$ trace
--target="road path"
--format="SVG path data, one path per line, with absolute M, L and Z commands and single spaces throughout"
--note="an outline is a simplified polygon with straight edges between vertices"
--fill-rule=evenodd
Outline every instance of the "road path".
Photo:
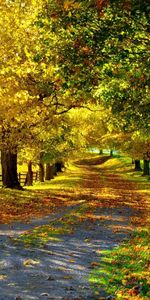
M 82 172 L 82 183 L 78 188 L 78 193 L 72 193 L 72 197 L 77 199 L 78 203 L 62 209 L 55 214 L 39 219 L 32 220 L 27 225 L 20 222 L 0 225 L 0 300 L 45 300 L 50 299 L 57 300 L 61 299 L 68 300 L 85 300 L 100 299 L 102 296 L 104 300 L 108 296 L 102 288 L 99 289 L 99 296 L 96 296 L 88 281 L 88 277 L 92 269 L 93 265 L 100 261 L 99 250 L 112 249 L 120 244 L 125 238 L 129 238 L 135 225 L 132 221 L 139 213 L 139 209 L 132 208 L 132 201 L 138 201 L 138 196 L 134 192 L 134 185 L 130 184 L 129 185 L 118 177 L 113 178 L 111 174 L 104 172 L 101 168 L 97 169 L 95 165 L 86 165 L 84 161 L 78 164 L 79 172 Z M 33 247 L 25 248 L 22 244 L 16 245 L 12 242 L 12 238 L 18 236 L 26 230 L 56 221 L 61 219 L 72 212 L 80 210 L 83 203 L 88 205 L 88 210 L 81 216 L 80 220 L 73 225 L 73 229 L 71 233 L 61 234 L 59 243 L 53 240 L 48 242 L 42 247 Z

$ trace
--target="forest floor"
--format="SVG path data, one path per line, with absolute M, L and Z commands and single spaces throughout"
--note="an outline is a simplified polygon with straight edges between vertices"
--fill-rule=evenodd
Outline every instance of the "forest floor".
M 148 254 L 148 247 L 146 242 L 147 236 L 147 231 L 149 183 L 145 179 L 141 185 L 122 176 L 122 170 L 119 164 L 119 160 L 110 160 L 109 157 L 91 158 L 76 162 L 70 169 L 65 170 L 64 174 L 60 174 L 53 180 L 34 187 L 26 191 L 1 191 L 0 216 L 0 300 L 43 300 L 52 299 L 57 300 L 62 299 L 66 300 L 119 299 L 148 299 L 148 272 L 147 268 Z

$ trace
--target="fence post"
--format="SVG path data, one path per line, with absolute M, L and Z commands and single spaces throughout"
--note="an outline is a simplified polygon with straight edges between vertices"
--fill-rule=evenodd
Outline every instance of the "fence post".
M 21 173 L 19 173 L 18 176 L 20 178 L 18 178 L 20 185 L 21 183 Z
M 2 174 L 0 174 L 0 186 L 2 186 L 2 182 L 3 182 L 2 178 Z

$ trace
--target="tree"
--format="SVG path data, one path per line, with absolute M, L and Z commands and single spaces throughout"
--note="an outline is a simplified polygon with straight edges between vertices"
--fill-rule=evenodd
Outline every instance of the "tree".
M 20 185 L 18 180 L 17 171 L 17 167 L 16 169 L 17 163 L 17 154 L 12 152 L 11 153 L 6 151 L 1 151 L 2 169 L 2 176 L 3 186 L 6 187 L 15 188 L 19 188 L 20 190 Z
M 105 16 L 103 17 L 105 26 L 110 22 L 109 35 L 105 41 L 105 46 L 103 49 L 104 55 L 108 57 L 104 62 L 101 68 L 101 71 L 99 79 L 99 85 L 96 89 L 95 95 L 102 100 L 104 104 L 107 107 L 111 106 L 113 112 L 120 119 L 124 118 L 126 122 L 124 127 L 127 131 L 133 124 L 139 129 L 144 128 L 142 129 L 148 130 L 149 118 L 148 107 L 149 101 L 148 97 L 149 89 L 149 74 L 148 76 L 149 61 L 148 42 L 150 37 L 148 30 L 148 11 L 150 8 L 147 2 L 143 1 L 145 3 L 134 1 L 126 1 L 126 6 L 121 10 L 120 9 L 125 1 L 116 1 L 105 10 Z
M 49 123 L 53 123 L 53 116 L 61 115 L 75 108 L 79 108 L 99 103 L 110 109 L 120 122 L 124 119 L 123 130 L 127 130 L 133 125 L 138 130 L 149 132 L 148 95 L 149 89 L 148 85 L 149 79 L 148 75 L 149 57 L 147 49 L 149 37 L 148 24 L 148 13 L 149 7 L 146 0 L 140 2 L 127 0 L 121 1 L 100 1 L 94 0 L 72 1 L 46 1 L 42 0 L 34 1 L 3 1 L 1 5 L 0 31 L 2 44 L 6 46 L 1 48 L 1 76 L 0 80 L 1 86 L 2 112 L 0 116 L 1 149 L 10 154 L 16 153 L 21 148 L 23 143 L 32 144 L 33 138 L 39 140 L 40 126 L 45 129 Z M 16 177 L 13 181 L 10 186 L 16 186 Z
M 25 121 L 25 113 L 29 113 L 29 103 L 31 99 L 29 100 L 27 91 L 25 90 L 22 79 L 23 66 L 27 64 L 26 53 L 25 54 L 26 45 L 30 46 L 27 42 L 29 42 L 28 35 L 31 29 L 29 25 L 33 19 L 33 13 L 31 13 L 33 6 L 29 4 L 27 9 L 18 2 L 10 1 L 2 1 L 0 13 L 0 34 L 2 43 L 1 52 L 1 74 L 0 79 L 1 87 L 0 92 L 2 108 L 0 116 L 0 144 L 2 151 L 2 169 L 3 185 L 7 187 L 20 187 L 17 176 L 17 151 L 19 146 L 22 142 L 22 138 L 29 135 L 30 128 L 30 124 Z M 27 67 L 24 71 L 27 75 Z M 31 119 L 31 114 L 29 114 L 29 118 Z M 31 47 L 34 42 L 32 41 Z M 26 117 L 28 119 L 27 114 Z
M 25 1 L 22 3 L 19 1 L 2 1 L 1 10 L 0 32 L 2 39 L 1 57 L 1 87 L 0 94 L 2 101 L 2 109 L 0 117 L 0 121 L 1 139 L 0 143 L 3 154 L 1 159 L 6 161 L 1 163 L 4 165 L 9 164 L 5 169 L 5 174 L 3 178 L 9 176 L 8 169 L 14 168 L 10 164 L 13 158 L 14 153 L 17 158 L 17 151 L 21 148 L 23 144 L 32 144 L 32 140 L 38 136 L 39 132 L 39 125 L 46 126 L 53 121 L 53 115 L 61 114 L 70 110 L 76 104 L 69 99 L 69 95 L 65 94 L 61 89 L 62 83 L 61 74 L 58 70 L 57 57 L 58 53 L 54 50 L 57 42 L 57 37 L 52 28 L 53 25 L 50 19 L 43 19 L 42 16 L 45 12 L 45 6 L 43 6 L 44 1 Z M 11 183 L 7 181 L 7 187 L 16 187 L 17 175 L 11 178 Z M 4 159 L 4 152 L 7 152 L 7 158 L 9 155 L 12 159 Z M 14 160 L 16 165 L 17 159 Z M 1 169 L 4 173 L 4 168 Z
M 144 160 L 144 175 L 149 175 L 149 164 L 150 156 L 149 158 L 150 148 L 150 140 L 149 136 L 142 131 L 137 130 L 133 130 L 133 128 L 132 127 L 132 131 L 127 133 L 123 143 L 122 144 L 122 150 L 124 151 L 133 158 L 135 166 L 135 171 L 142 171 L 141 162 L 139 161 Z
M 90 100 L 102 102 L 107 107 L 111 107 L 113 113 L 121 120 L 124 118 L 125 122 L 124 127 L 126 130 L 134 123 L 138 129 L 143 128 L 148 130 L 149 116 L 148 109 L 149 100 L 148 96 L 149 92 L 149 52 L 147 51 L 149 46 L 149 26 L 148 13 L 150 8 L 147 1 L 81 1 L 76 2 L 72 1 L 65 1 L 64 7 L 60 3 L 60 10 L 63 17 L 60 18 L 60 12 L 55 14 L 55 30 L 62 28 L 59 32 L 60 49 L 58 46 L 58 61 L 61 66 L 61 71 L 65 80 L 65 85 L 64 89 L 71 93 L 72 97 L 78 99 L 79 103 L 85 100 L 87 93 Z
M 30 186 L 34 185 L 33 184 L 33 175 L 32 166 L 32 162 L 31 159 L 28 163 L 28 169 L 25 181 L 25 185 Z

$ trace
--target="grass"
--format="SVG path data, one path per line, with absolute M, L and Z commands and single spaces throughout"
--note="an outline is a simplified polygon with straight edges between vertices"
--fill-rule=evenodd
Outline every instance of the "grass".
M 82 215 L 88 210 L 88 206 L 83 202 L 81 200 L 78 207 L 73 209 L 68 213 L 67 213 L 62 217 L 52 222 L 48 225 L 45 225 L 37 226 L 33 229 L 32 230 L 28 230 L 17 238 L 11 240 L 17 244 L 22 244 L 26 247 L 42 247 L 47 243 L 51 241 L 53 241 L 57 242 L 62 241 L 62 239 L 61 235 L 68 233 L 72 233 L 74 229 L 74 226 L 79 224 L 80 221 L 82 221 Z
M 73 164 L 69 164 L 67 168 L 64 172 L 58 174 L 60 175 L 58 177 L 56 174 L 55 178 L 49 181 L 41 182 L 35 182 L 33 186 L 27 187 L 26 188 L 26 189 L 31 190 L 44 190 L 48 189 L 55 190 L 67 190 L 75 187 L 76 186 L 80 185 L 82 178 L 82 174 L 77 167 Z
M 132 299 L 136 300 L 141 299 L 149 299 L 150 295 L 149 284 L 150 284 L 149 275 L 149 271 L 148 267 L 149 263 L 149 254 L 148 249 L 149 235 L 147 229 L 141 229 L 134 233 L 133 238 L 129 241 L 111 251 L 101 251 L 99 254 L 101 258 L 100 268 L 94 269 L 91 273 L 89 279 L 90 282 L 94 288 L 96 294 L 99 287 L 104 288 L 108 294 L 113 296 L 117 299 L 123 300 L 124 299 Z
M 52 223 L 51 225 L 47 225 L 39 226 L 36 227 L 32 230 L 28 230 L 27 232 L 20 235 L 19 238 L 13 239 L 13 243 L 14 241 L 17 245 L 19 243 L 24 244 L 25 247 L 31 247 L 29 246 L 36 247 L 41 247 L 45 244 L 50 241 L 54 241 L 57 242 L 61 241 L 61 238 L 59 236 L 64 233 L 68 232 L 67 229 L 63 228 L 64 227 L 58 228 L 52 226 Z
M 148 181 L 148 177 L 146 176 L 142 176 L 143 172 L 144 171 L 135 171 L 134 168 L 134 164 L 132 164 L 131 158 L 123 155 L 122 156 L 120 155 L 119 157 L 115 156 L 103 164 L 103 168 L 107 170 L 107 169 L 111 171 L 112 173 L 116 173 L 116 172 L 122 176 L 126 179 L 133 181 L 143 183 L 141 182 L 146 182 Z M 143 168 L 143 164 L 141 161 L 141 165 Z
M 148 230 L 149 217 L 147 213 L 145 219 L 141 220 L 141 224 L 138 224 L 137 228 L 132 237 L 131 240 L 124 242 L 121 246 L 109 251 L 102 251 L 98 253 L 100 256 L 100 266 L 93 270 L 90 275 L 89 280 L 94 289 L 97 296 L 99 288 L 104 288 L 107 293 L 116 299 L 120 300 L 131 299 L 135 300 L 150 299 L 150 281 L 149 276 L 150 272 L 149 265 L 149 228 Z M 144 208 L 148 211 L 150 195 L 150 183 L 147 177 L 143 177 L 141 172 L 135 172 L 130 158 L 123 156 L 119 158 L 115 157 L 105 162 L 102 167 L 104 177 L 107 181 L 107 173 L 117 176 L 130 182 L 135 183 L 135 193 L 139 193 L 144 202 Z
M 68 169 L 64 173 L 60 174 L 50 181 L 46 181 L 43 183 L 38 182 L 30 187 L 25 187 L 23 191 L 22 190 L 8 189 L 0 189 L 0 223 L 8 223 L 20 220 L 27 221 L 33 217 L 37 217 L 49 214 L 55 212 L 59 207 L 68 206 L 73 204 L 72 195 L 73 194 L 75 195 L 78 191 L 78 187 L 82 180 L 82 172 L 78 170 L 77 174 L 77 168 L 73 165 L 69 165 Z

